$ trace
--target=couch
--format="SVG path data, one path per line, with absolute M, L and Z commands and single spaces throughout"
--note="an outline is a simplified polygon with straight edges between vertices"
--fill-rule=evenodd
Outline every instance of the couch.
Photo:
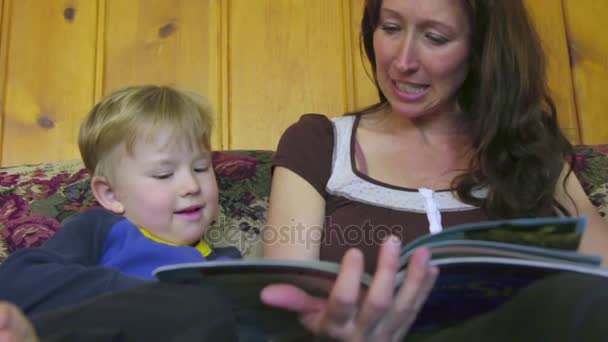
M 98 206 L 89 188 L 89 175 L 79 160 L 58 162 L 0 168 L 0 262 L 8 255 L 16 250 L 40 245 L 54 234 L 60 227 L 62 221 L 88 208 Z M 237 246 L 245 257 L 259 257 L 261 252 L 260 234 L 268 205 L 270 188 L 272 151 L 218 151 L 213 153 L 213 162 L 219 188 L 220 210 L 218 216 L 207 235 L 207 240 L 212 244 L 218 246 Z M 593 204 L 597 206 L 601 215 L 608 220 L 608 151 L 608 145 L 575 146 L 576 166 L 574 170 Z

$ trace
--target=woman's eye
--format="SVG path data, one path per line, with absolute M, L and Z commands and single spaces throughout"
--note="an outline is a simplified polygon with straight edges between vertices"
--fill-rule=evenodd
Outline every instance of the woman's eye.
M 381 26 L 381 30 L 382 30 L 387 33 L 390 34 L 397 32 L 400 30 L 400 27 L 396 25 L 392 24 L 384 24 L 382 25 Z
M 442 36 L 435 34 L 431 33 L 427 33 L 429 34 L 426 34 L 427 39 L 428 39 L 435 45 L 442 45 L 448 42 L 448 39 Z

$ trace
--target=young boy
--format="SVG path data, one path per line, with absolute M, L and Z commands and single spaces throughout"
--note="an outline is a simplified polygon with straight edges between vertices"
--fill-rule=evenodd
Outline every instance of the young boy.
M 238 250 L 232 247 L 213 249 L 203 241 L 204 234 L 216 216 L 218 205 L 218 190 L 212 166 L 210 146 L 211 122 L 210 112 L 206 105 L 193 95 L 177 91 L 168 87 L 141 86 L 122 89 L 106 97 L 89 112 L 80 129 L 79 145 L 82 158 L 91 175 L 91 190 L 103 209 L 91 209 L 69 221 L 42 247 L 16 251 L 0 267 L 0 299 L 14 303 L 27 314 L 31 315 L 77 303 L 89 298 L 136 286 L 154 279 L 153 270 L 160 266 L 185 262 L 240 258 Z

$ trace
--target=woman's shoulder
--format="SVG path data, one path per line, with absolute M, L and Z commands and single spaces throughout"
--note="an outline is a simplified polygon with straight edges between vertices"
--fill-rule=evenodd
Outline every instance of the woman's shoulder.
M 319 193 L 324 194 L 326 184 L 331 172 L 332 159 L 334 146 L 334 127 L 331 119 L 324 115 L 318 114 L 304 114 L 284 132 L 279 141 L 277 149 L 273 157 L 273 166 L 286 168 L 299 175 L 313 185 Z
M 333 142 L 336 129 L 341 132 L 341 127 L 344 128 L 352 127 L 353 122 L 356 120 L 356 115 L 347 115 L 331 118 L 323 114 L 309 113 L 303 115 L 283 133 L 283 137 L 294 138 L 301 141 L 301 139 L 320 139 L 323 143 Z
M 288 131 L 296 130 L 305 132 L 318 133 L 326 131 L 327 132 L 333 132 L 333 127 L 332 120 L 327 116 L 322 114 L 312 113 L 308 113 L 302 115 L 299 120 L 292 124 L 288 129 Z
M 292 124 L 285 130 L 280 139 L 278 148 L 281 149 L 282 146 L 291 146 L 295 145 L 300 146 L 308 146 L 311 144 L 316 145 L 324 149 L 328 147 L 331 149 L 333 145 L 334 135 L 334 127 L 331 119 L 324 115 L 320 114 L 304 114 L 299 119 L 299 120 Z
M 299 119 L 288 127 L 283 133 L 279 142 L 279 148 L 283 145 L 307 145 L 312 144 L 324 146 L 328 145 L 333 145 L 334 135 L 334 127 L 331 119 L 325 115 L 313 113 L 308 113 L 302 115 Z

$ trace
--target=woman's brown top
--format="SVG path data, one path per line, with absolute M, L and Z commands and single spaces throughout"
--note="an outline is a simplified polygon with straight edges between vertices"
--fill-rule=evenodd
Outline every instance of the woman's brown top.
M 381 182 L 367 176 L 355 168 L 355 135 L 360 116 L 345 116 L 333 119 L 317 114 L 306 114 L 286 130 L 280 140 L 273 162 L 274 166 L 284 167 L 294 172 L 310 183 L 326 201 L 324 226 L 310 228 L 304 237 L 303 226 L 291 221 L 290 227 L 281 227 L 281 238 L 304 239 L 309 244 L 320 243 L 320 259 L 339 262 L 344 253 L 351 247 L 360 248 L 365 255 L 365 271 L 374 271 L 380 243 L 390 234 L 398 235 L 404 244 L 435 230 L 463 223 L 487 220 L 487 215 L 479 208 L 462 203 L 450 190 L 436 191 L 405 188 Z

